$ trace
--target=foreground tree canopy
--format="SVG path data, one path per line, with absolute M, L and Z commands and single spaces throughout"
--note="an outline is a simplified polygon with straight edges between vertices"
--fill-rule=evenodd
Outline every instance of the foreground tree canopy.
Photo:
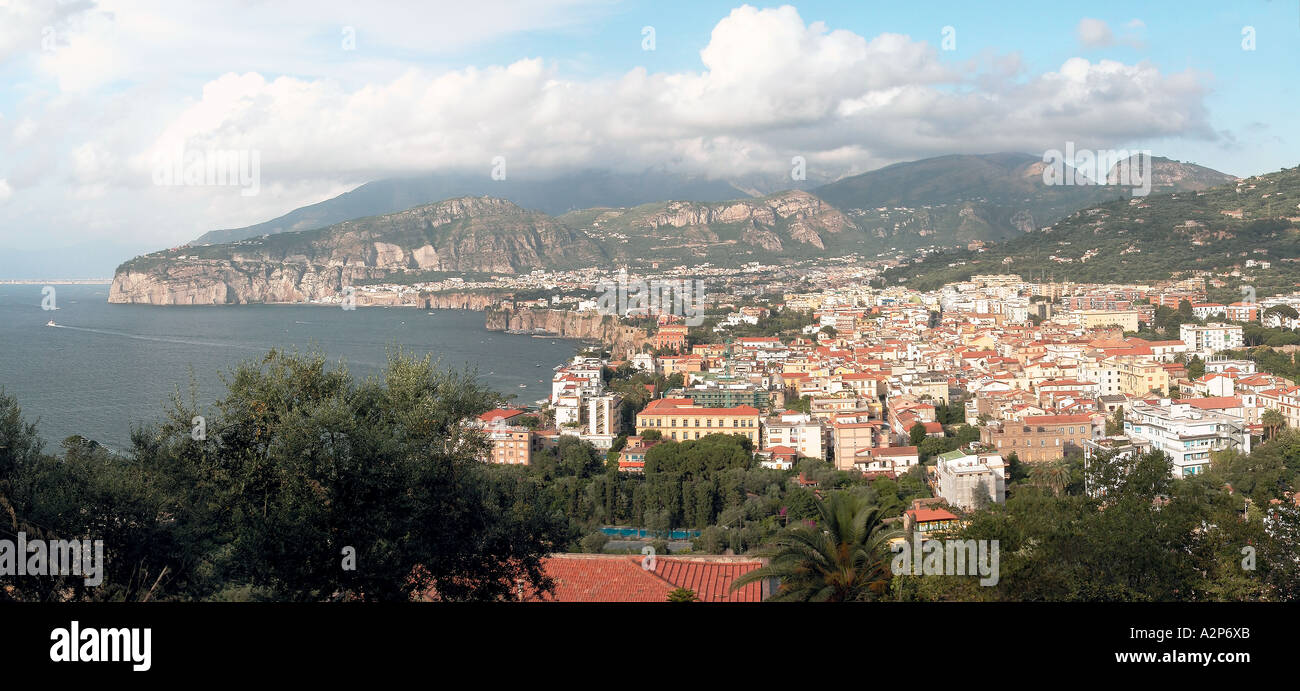
M 0 579 L 0 600 L 503 600 L 548 587 L 540 562 L 548 552 L 620 550 L 600 528 L 626 524 L 666 536 L 669 530 L 698 529 L 694 551 L 761 554 L 771 561 L 752 578 L 774 578 L 778 600 L 1293 600 L 1300 597 L 1300 513 L 1290 495 L 1300 473 L 1300 432 L 1276 425 L 1250 454 L 1217 453 L 1208 473 L 1173 480 L 1166 455 L 1071 457 L 1050 465 L 1012 462 L 1006 502 L 958 513 L 963 525 L 943 537 L 999 541 L 1001 578 L 987 588 L 974 576 L 915 576 L 890 573 L 888 542 L 911 501 L 930 496 L 923 465 L 895 479 L 866 477 L 802 458 L 791 472 L 758 467 L 749 440 L 721 433 L 686 442 L 665 441 L 649 450 L 643 474 L 618 472 L 617 451 L 603 454 L 579 439 L 564 436 L 556 448 L 535 452 L 528 466 L 483 464 L 486 438 L 463 423 L 504 402 L 472 376 L 395 352 L 382 375 L 360 380 L 321 356 L 274 352 L 229 372 L 224 396 L 208 409 L 177 395 L 162 422 L 133 431 L 131 447 L 118 455 L 77 435 L 48 452 L 15 400 L 0 392 L 0 539 L 103 539 L 106 560 L 102 586 L 88 587 L 80 575 Z M 924 442 L 960 444 L 961 432 Z
M 497 600 L 547 586 L 540 559 L 552 550 L 563 519 L 535 500 L 540 487 L 523 477 L 494 475 L 476 458 L 486 447 L 485 437 L 462 423 L 501 402 L 470 373 L 440 369 L 429 361 L 394 353 L 381 377 L 359 380 L 315 354 L 304 356 L 273 351 L 260 361 L 241 364 L 227 376 L 227 393 L 208 414 L 177 396 L 164 422 L 133 431 L 131 449 L 119 456 L 77 436 L 65 441 L 62 455 L 43 454 L 34 425 L 25 422 L 15 400 L 0 393 L 0 529 L 50 539 L 103 539 L 107 556 L 103 585 L 88 589 L 79 577 L 22 577 L 0 589 L 0 598 L 29 600 L 260 599 L 308 601 L 347 599 L 398 600 L 427 597 L 448 600 Z

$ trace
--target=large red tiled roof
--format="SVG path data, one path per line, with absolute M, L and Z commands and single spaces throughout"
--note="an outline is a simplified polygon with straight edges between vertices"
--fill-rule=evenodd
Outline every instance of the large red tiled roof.
M 940 520 L 955 520 L 959 517 L 944 509 L 919 508 L 921 509 L 910 509 L 906 513 L 911 515 L 917 522 L 926 522 Z
M 555 593 L 541 597 L 533 596 L 526 599 L 565 602 L 666 602 L 671 591 L 680 587 L 691 589 L 702 602 L 756 602 L 762 600 L 762 583 L 750 584 L 733 593 L 729 586 L 737 577 L 762 565 L 760 561 L 740 558 L 656 557 L 653 572 L 642 567 L 645 557 L 638 555 L 557 554 L 542 560 L 545 573 L 555 581 Z

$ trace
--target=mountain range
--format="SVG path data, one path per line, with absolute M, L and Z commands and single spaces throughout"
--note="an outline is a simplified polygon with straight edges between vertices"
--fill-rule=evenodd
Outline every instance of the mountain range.
M 887 280 L 923 289 L 968 279 L 972 274 L 1017 273 L 1027 277 L 1085 282 L 1146 282 L 1198 271 L 1223 284 L 1221 299 L 1241 300 L 1240 287 L 1247 284 L 1257 297 L 1294 290 L 1300 256 L 1300 166 L 1193 191 L 1180 191 L 1112 201 L 1079 210 L 1040 230 L 987 247 L 950 249 L 887 272 Z
M 1099 185 L 1045 186 L 1042 160 L 1027 154 L 1007 153 L 942 157 L 895 165 L 806 190 L 792 189 L 762 196 L 719 200 L 708 197 L 735 195 L 737 185 L 661 175 L 605 176 L 592 173 L 544 181 L 471 181 L 442 177 L 381 181 L 253 227 L 206 233 L 209 241 L 138 257 L 118 267 L 109 300 L 161 304 L 189 304 L 302 301 L 337 295 L 342 286 L 385 280 L 402 283 L 429 272 L 521 273 L 533 270 L 620 264 L 639 266 L 654 263 L 737 265 L 745 262 L 874 253 L 884 250 L 991 243 L 1026 235 L 1081 209 L 1128 198 L 1126 188 Z M 1196 165 L 1156 158 L 1156 189 L 1195 190 L 1236 179 Z M 514 196 L 461 195 L 405 206 L 410 200 L 464 186 L 495 184 L 491 189 Z M 613 203 L 574 207 L 595 198 L 636 201 L 672 193 L 675 198 L 633 204 Z M 388 209 L 372 215 L 355 216 L 360 209 Z

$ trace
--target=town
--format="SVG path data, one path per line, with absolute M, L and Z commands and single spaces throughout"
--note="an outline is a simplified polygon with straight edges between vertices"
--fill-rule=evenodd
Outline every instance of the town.
M 1209 470 L 1217 453 L 1244 455 L 1286 427 L 1300 427 L 1300 387 L 1289 377 L 1261 368 L 1245 348 L 1298 327 L 1300 293 L 1222 304 L 1206 300 L 1207 276 L 1185 277 L 1149 285 L 1111 285 L 1032 281 L 1015 274 L 978 275 L 931 292 L 881 286 L 878 268 L 846 268 L 816 271 L 811 280 L 826 286 L 815 291 L 766 293 L 749 280 L 747 297 L 710 292 L 705 324 L 692 328 L 678 315 L 632 309 L 615 316 L 629 323 L 652 324 L 650 340 L 635 351 L 614 352 L 594 346 L 555 368 L 549 397 L 530 406 L 501 407 L 479 417 L 492 445 L 483 461 L 524 466 L 566 442 L 589 444 L 623 475 L 643 474 L 652 448 L 721 434 L 743 438 L 760 468 L 789 472 L 791 484 L 817 491 L 817 472 L 853 477 L 855 482 L 921 480 L 897 518 L 907 528 L 939 536 L 962 526 L 967 512 L 1005 501 L 1013 470 L 1060 493 L 1071 462 L 1163 452 L 1171 459 L 1171 477 L 1190 478 Z M 594 300 L 557 295 L 537 300 L 533 307 L 563 303 L 577 311 L 595 310 Z M 645 540 L 677 534 L 678 525 L 631 526 Z M 779 282 L 783 273 L 775 267 L 748 267 Z M 1279 356 L 1291 364 L 1294 346 L 1279 346 Z M 546 291 L 547 281 L 534 275 L 532 288 Z M 584 286 L 577 282 L 562 287 L 582 294 Z M 1300 496 L 1288 489 L 1287 501 L 1300 504 Z M 1105 488 L 1084 488 L 1095 497 Z

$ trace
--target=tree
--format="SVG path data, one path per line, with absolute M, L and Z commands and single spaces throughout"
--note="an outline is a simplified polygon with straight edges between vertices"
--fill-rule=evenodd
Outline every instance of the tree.
M 440 369 L 430 361 L 392 352 L 382 377 L 356 382 L 343 367 L 328 367 L 322 354 L 301 356 L 272 350 L 263 360 L 242 363 L 227 378 L 227 393 L 207 420 L 206 439 L 192 439 L 190 420 L 199 413 L 178 403 L 163 425 L 139 431 L 133 438 L 132 461 L 158 476 L 155 482 L 170 491 L 157 514 L 171 516 L 184 530 L 185 543 L 199 549 L 196 568 L 217 574 L 221 586 L 251 586 L 278 600 L 313 601 L 343 599 L 406 600 L 431 596 L 443 600 L 514 600 L 522 589 L 538 590 L 549 587 L 540 559 L 563 542 L 558 523 L 537 497 L 537 487 L 479 461 L 489 448 L 485 434 L 465 422 L 500 403 L 497 395 L 484 388 L 471 373 Z
M 1268 408 L 1261 414 L 1261 422 L 1265 429 L 1266 433 L 1266 440 L 1272 440 L 1278 431 L 1286 426 L 1286 418 L 1276 409 L 1272 408 Z
M 694 590 L 682 587 L 679 587 L 669 592 L 668 597 L 668 602 L 697 602 L 700 600 Z
M 847 492 L 835 492 L 825 501 L 815 500 L 818 518 L 812 525 L 802 523 L 779 533 L 761 554 L 770 558 L 769 564 L 749 572 L 734 581 L 731 587 L 733 591 L 768 578 L 777 578 L 780 584 L 771 599 L 775 601 L 858 601 L 874 599 L 886 589 L 890 574 L 884 556 L 886 543 L 899 532 L 885 528 L 880 510 L 859 497 Z
M 911 445 L 918 446 L 927 438 L 927 431 L 924 424 L 920 422 L 916 422 L 909 430 L 909 436 Z
M 1105 432 L 1107 436 L 1115 436 L 1123 434 L 1124 428 L 1124 413 L 1123 406 L 1117 406 L 1112 416 L 1106 421 Z
M 1055 462 L 1034 464 L 1030 471 L 1031 482 L 1040 487 L 1051 490 L 1055 496 L 1060 496 L 1070 481 L 1071 475 L 1071 467 L 1067 461 L 1061 460 Z
M 599 553 L 603 552 L 604 548 L 609 541 L 609 536 L 603 532 L 598 530 L 590 533 L 580 541 L 581 546 L 584 552 L 591 553 Z

